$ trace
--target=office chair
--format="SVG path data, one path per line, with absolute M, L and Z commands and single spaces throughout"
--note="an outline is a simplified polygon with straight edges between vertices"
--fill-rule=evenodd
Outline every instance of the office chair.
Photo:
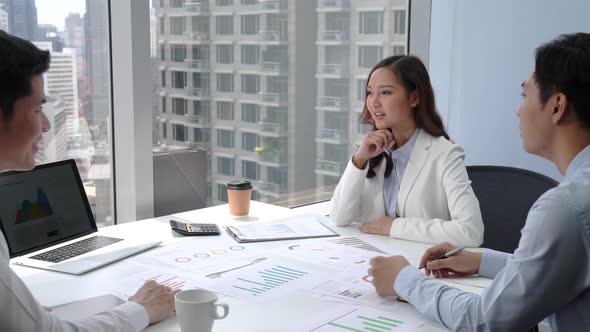
M 498 166 L 467 166 L 467 172 L 472 183 L 472 187 L 479 202 L 484 224 L 484 241 L 481 247 L 512 253 L 517 248 L 521 235 L 521 230 L 525 223 L 528 212 L 538 198 L 548 190 L 557 186 L 558 182 L 544 175 L 531 171 L 512 167 Z M 538 326 L 536 325 L 527 332 L 539 332 Z
M 521 235 L 521 230 L 525 223 L 527 215 L 534 202 L 546 191 L 557 186 L 559 182 L 544 175 L 528 170 L 510 167 L 498 166 L 467 166 L 467 172 L 472 183 L 472 187 L 479 201 L 484 225 L 484 241 L 481 247 L 511 253 L 517 248 Z
M 154 217 L 155 217 L 207 207 L 208 189 L 207 151 L 196 149 L 187 149 L 154 153 L 153 164 L 154 173 L 153 177 L 154 189 Z

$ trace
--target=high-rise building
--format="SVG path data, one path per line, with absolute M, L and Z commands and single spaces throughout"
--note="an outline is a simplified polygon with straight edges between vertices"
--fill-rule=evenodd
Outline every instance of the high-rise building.
M 407 0 L 317 0 L 318 33 L 317 38 L 317 71 L 316 75 L 318 90 L 316 107 L 317 115 L 317 132 L 316 136 L 317 156 L 315 171 L 319 190 L 331 191 L 338 182 L 345 168 L 351 154 L 356 148 L 352 143 L 359 144 L 369 129 L 366 125 L 362 125 L 359 120 L 364 106 L 366 80 L 371 68 L 386 56 L 406 54 L 407 40 Z
M 0 0 L 5 6 L 8 18 L 8 31 L 12 34 L 18 37 L 29 40 L 35 40 L 37 27 L 37 12 L 35 4 L 35 0 Z
M 89 126 L 101 131 L 96 133 L 96 139 L 107 139 L 107 127 L 106 122 L 110 113 L 110 65 L 109 61 L 110 57 L 108 52 L 109 46 L 109 40 L 107 2 L 103 1 L 86 0 L 86 13 L 84 17 L 85 28 L 86 62 L 88 67 L 89 75 L 90 94 L 85 111 Z
M 75 50 L 78 78 L 77 76 L 78 94 L 79 100 L 86 100 L 90 94 L 88 90 L 89 86 L 89 82 L 87 73 L 85 53 L 86 51 L 85 44 L 84 21 L 79 13 L 71 13 L 65 18 L 64 41 L 64 46 Z M 84 109 L 80 109 L 81 116 L 85 115 Z
M 68 107 L 62 98 L 58 96 L 47 95 L 47 101 L 43 107 L 43 111 L 49 121 L 50 129 L 42 135 L 42 142 L 39 151 L 35 158 L 36 163 L 40 164 L 60 160 L 66 159 L 67 155 L 68 142 L 67 141 L 67 130 L 66 125 L 67 111 Z
M 209 191 L 213 203 L 228 201 L 225 185 L 228 181 L 240 178 L 251 180 L 255 188 L 253 198 L 268 202 L 289 199 L 294 193 L 315 188 L 314 168 L 315 162 L 315 126 L 316 116 L 314 112 L 315 94 L 315 40 L 308 37 L 316 31 L 315 3 L 311 1 L 279 0 L 162 0 L 155 1 L 158 23 L 157 36 L 159 59 L 159 115 L 157 120 L 159 148 L 201 147 L 209 151 L 210 186 Z
M 6 9 L 6 5 L 5 4 L 0 2 L 0 30 L 2 30 L 6 32 L 10 32 L 9 29 L 8 13 Z
M 74 49 L 69 48 L 65 48 L 60 52 L 51 51 L 51 62 L 49 70 L 45 74 L 45 86 L 46 94 L 61 97 L 66 105 L 68 117 L 68 121 L 78 122 L 79 118 L 79 107 L 77 85 L 77 73 L 76 54 Z M 53 45 L 49 42 L 33 42 L 38 48 L 51 50 Z M 77 128 L 72 129 L 77 130 Z

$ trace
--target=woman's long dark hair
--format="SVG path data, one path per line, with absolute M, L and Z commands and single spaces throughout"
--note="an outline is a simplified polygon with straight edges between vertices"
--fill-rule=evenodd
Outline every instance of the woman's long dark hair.
M 370 72 L 367 78 L 365 92 L 367 88 L 371 76 L 375 70 L 386 67 L 392 70 L 408 93 L 416 91 L 419 102 L 414 109 L 414 119 L 418 128 L 423 129 L 431 135 L 437 137 L 443 136 L 448 140 L 450 140 L 449 136 L 445 130 L 442 120 L 436 109 L 434 93 L 426 67 L 419 58 L 411 55 L 403 55 L 399 56 L 392 56 L 384 59 L 375 65 Z M 391 160 L 385 151 L 369 160 L 369 169 L 366 178 L 373 178 L 376 174 L 374 169 L 384 157 L 387 161 L 385 173 L 385 177 L 388 177 L 391 173 L 393 165 Z M 366 100 L 367 94 L 365 97 L 365 103 L 361 117 L 361 123 L 372 125 L 373 130 L 377 130 L 373 119 L 367 107 Z

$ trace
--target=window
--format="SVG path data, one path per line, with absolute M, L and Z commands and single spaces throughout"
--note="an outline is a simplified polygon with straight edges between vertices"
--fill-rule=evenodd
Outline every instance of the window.
M 395 45 L 397 46 L 393 46 L 392 55 L 405 55 L 405 46 L 401 45 L 402 46 Z
M 162 136 L 165 140 L 167 137 L 167 125 L 166 123 L 162 123 Z
M 217 81 L 217 90 L 223 92 L 233 92 L 234 88 L 233 83 L 233 74 L 225 73 L 218 73 L 217 75 L 216 73 Z
M 175 8 L 182 8 L 183 4 L 184 4 L 184 0 L 170 0 L 170 7 Z
M 209 17 L 197 16 L 192 16 L 191 19 L 192 30 L 190 31 L 197 33 L 204 35 L 204 36 L 208 36 L 209 32 Z
M 195 60 L 199 60 L 208 61 L 209 57 L 209 46 L 205 45 L 193 45 L 192 48 L 192 59 Z
M 177 115 L 183 115 L 187 114 L 187 101 L 186 99 L 178 98 L 172 98 L 172 112 Z
M 182 125 L 178 124 L 173 124 L 173 136 L 174 140 L 178 141 L 183 142 L 187 141 L 187 136 L 186 127 Z
M 172 80 L 172 87 L 175 88 L 179 89 L 183 89 L 187 86 L 186 82 L 186 78 L 187 72 L 173 71 L 171 72 Z
M 217 111 L 217 119 L 222 120 L 234 120 L 234 104 L 231 102 L 218 101 L 217 103 L 216 101 Z
M 166 47 L 162 46 L 160 48 L 160 59 L 161 61 L 165 61 L 166 59 L 166 55 L 165 48 Z
M 358 66 L 362 68 L 372 68 L 376 64 L 383 58 L 383 54 L 382 47 L 378 46 L 360 46 L 358 50 Z
M 233 16 L 229 15 L 225 15 L 221 16 L 216 16 L 216 33 L 219 35 L 229 35 L 233 34 Z
M 220 64 L 229 64 L 233 63 L 233 46 L 231 45 L 217 45 L 216 48 L 216 62 Z
M 359 34 L 383 34 L 383 11 L 369 11 L 365 12 L 359 12 Z
M 241 75 L 241 89 L 242 93 L 256 94 L 258 93 L 260 89 L 260 85 L 259 76 L 257 75 L 252 75 L 248 74 L 246 75 Z
M 162 87 L 165 87 L 166 85 L 166 73 L 167 72 L 163 71 L 161 73 L 161 83 Z
M 234 168 L 234 160 L 233 158 L 221 157 L 217 157 L 218 162 L 217 169 L 218 173 L 224 175 L 230 176 L 234 176 L 235 171 Z
M 371 68 L 387 55 L 408 53 L 408 0 L 187 0 L 178 8 L 171 7 L 170 0 L 163 0 L 162 7 L 154 6 L 151 22 L 166 24 L 163 32 L 157 25 L 151 29 L 154 48 L 165 47 L 165 58 L 158 54 L 152 57 L 154 76 L 166 71 L 165 85 L 160 84 L 160 76 L 155 77 L 154 106 L 151 111 L 154 119 L 154 151 L 179 149 L 187 146 L 172 139 L 172 123 L 183 124 L 188 130 L 188 140 L 208 149 L 213 203 L 219 203 L 217 185 L 228 181 L 228 176 L 218 172 L 218 157 L 231 158 L 236 167 L 234 177 L 252 179 L 265 193 L 260 195 L 264 202 L 275 203 L 286 195 L 298 200 L 306 200 L 295 191 L 316 189 L 317 195 L 309 195 L 309 200 L 329 198 L 350 157 L 350 149 L 368 127 L 359 125 L 360 111 L 364 105 L 366 75 Z M 184 36 L 176 36 L 171 33 L 171 19 L 175 17 L 185 17 L 184 29 L 191 32 Z M 173 115 L 186 105 L 172 98 L 188 100 L 188 116 Z M 162 139 L 162 119 L 168 122 L 168 139 Z M 338 138 L 338 142 L 328 143 L 318 137 Z M 299 33 L 307 26 L 315 27 L 313 33 Z M 163 95 L 167 100 L 167 108 L 157 102 Z M 181 75 L 172 72 L 186 72 L 186 79 Z M 204 3 L 203 7 L 186 4 Z M 264 187 L 264 182 L 275 183 Z M 223 187 L 220 195 L 226 195 Z
M 363 102 L 365 101 L 366 97 L 366 79 L 357 79 L 357 100 Z
M 170 17 L 170 33 L 173 35 L 182 35 L 186 31 L 185 27 L 186 25 L 185 21 L 186 17 Z
M 242 104 L 241 107 L 241 119 L 243 122 L 252 123 L 257 123 L 260 121 L 259 106 L 255 104 Z
M 331 144 L 325 144 L 324 149 L 325 147 L 325 155 L 327 160 L 332 161 L 339 162 L 347 158 L 348 156 L 348 152 L 346 147 L 344 146 L 337 145 Z
M 260 47 L 257 45 L 242 45 L 241 48 L 241 63 L 243 64 L 247 64 L 254 65 L 259 63 L 260 59 Z
M 258 180 L 259 167 L 257 163 L 253 161 L 242 160 L 242 177 L 246 179 L 253 180 Z
M 209 86 L 210 82 L 209 75 L 208 73 L 193 73 L 192 76 L 193 84 L 193 88 L 198 88 L 206 90 L 209 90 Z
M 244 35 L 254 35 L 258 34 L 259 28 L 259 16 L 257 15 L 242 15 L 241 18 L 241 34 Z
M 197 128 L 193 128 L 194 141 L 198 143 L 209 143 L 210 141 L 209 130 L 207 129 Z
M 270 167 L 267 168 L 268 182 L 269 182 L 281 185 L 286 185 L 286 169 L 284 168 Z
M 218 129 L 217 130 L 217 146 L 225 148 L 234 148 L 234 132 L 230 130 Z
M 186 60 L 187 56 L 186 47 L 184 46 L 174 45 L 172 46 L 171 47 L 171 60 L 175 62 L 183 62 Z
M 227 189 L 226 185 L 222 184 L 217 184 L 217 190 L 218 192 L 217 199 L 222 202 L 228 202 Z
M 113 189 L 112 154 L 113 148 L 111 94 L 111 85 L 108 1 L 94 1 L 74 0 L 58 4 L 54 1 L 47 0 L 9 1 L 0 0 L 0 29 L 32 42 L 40 48 L 50 52 L 50 67 L 44 75 L 46 102 L 43 106 L 43 112 L 48 120 L 50 127 L 39 142 L 39 150 L 35 157 L 35 162 L 39 164 L 74 158 L 98 228 L 115 222 L 112 195 Z M 159 70 L 154 69 L 154 86 L 159 85 L 161 78 Z M 165 31 L 167 22 L 158 28 L 154 26 L 154 32 Z M 154 139 L 160 140 L 160 130 L 156 135 L 152 135 Z M 154 99 L 156 106 L 160 104 L 160 97 Z M 157 121 L 158 125 L 155 129 L 161 129 L 163 123 Z M 145 52 L 149 57 L 151 52 L 148 48 Z M 155 23 L 161 22 L 154 18 Z M 154 51 L 159 46 L 154 45 Z
M 406 32 L 406 11 L 404 10 L 395 10 L 394 13 L 394 23 L 393 21 L 394 27 L 394 33 L 397 34 L 405 34 Z
M 207 101 L 193 101 L 193 107 L 194 113 L 195 115 L 204 116 L 208 117 L 210 113 L 210 103 Z
M 166 101 L 167 103 L 166 97 L 162 97 L 161 100 L 161 107 L 162 113 L 166 113 Z
M 258 134 L 254 133 L 247 132 L 243 132 L 242 135 L 242 149 L 248 151 L 255 151 L 256 147 L 258 147 L 260 144 L 259 138 Z

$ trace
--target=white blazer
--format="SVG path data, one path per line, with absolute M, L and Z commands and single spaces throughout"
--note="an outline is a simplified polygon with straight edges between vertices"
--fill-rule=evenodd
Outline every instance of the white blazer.
M 436 244 L 446 241 L 459 246 L 479 246 L 483 241 L 484 228 L 479 203 L 471 187 L 464 163 L 464 152 L 462 148 L 442 137 L 434 137 L 421 129 L 402 178 L 398 199 L 399 217 L 395 219 L 390 230 L 390 237 Z M 368 166 L 360 170 L 349 161 L 345 171 L 336 188 L 331 201 L 331 217 L 337 226 L 345 226 L 357 221 L 365 223 L 386 215 L 384 199 L 384 181 L 385 159 L 375 168 L 376 174 L 371 180 L 366 178 Z

